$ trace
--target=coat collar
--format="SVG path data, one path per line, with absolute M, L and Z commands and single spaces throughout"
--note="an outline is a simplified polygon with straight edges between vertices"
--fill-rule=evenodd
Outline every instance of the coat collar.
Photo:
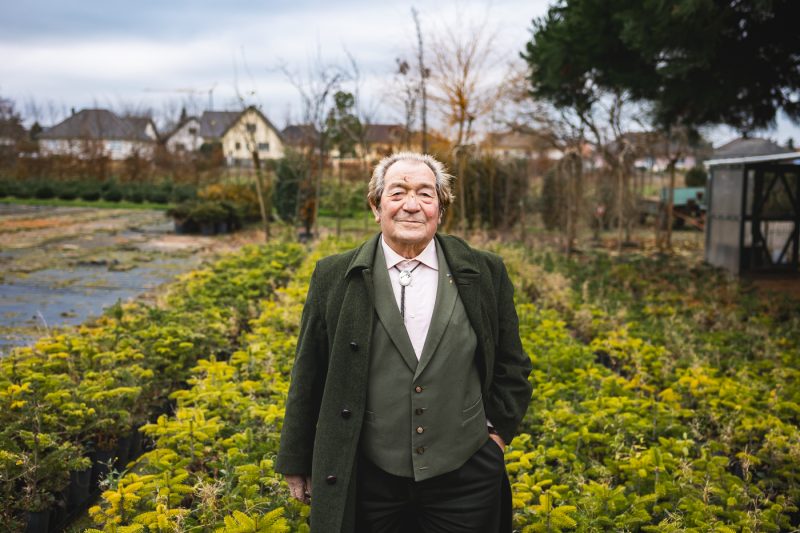
M 477 258 L 474 251 L 464 242 L 459 239 L 450 236 L 437 233 L 435 236 L 437 244 L 441 248 L 452 273 L 459 284 L 467 284 L 479 275 L 479 268 Z M 380 233 L 377 233 L 357 249 L 347 268 L 345 277 L 349 276 L 353 271 L 358 270 L 370 269 L 373 264 L 377 248 L 380 244 Z

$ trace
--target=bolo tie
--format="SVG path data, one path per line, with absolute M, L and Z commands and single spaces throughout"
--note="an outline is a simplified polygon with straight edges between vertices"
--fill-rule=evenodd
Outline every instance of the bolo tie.
M 421 262 L 419 262 L 410 270 L 406 269 L 401 271 L 396 264 L 394 268 L 398 270 L 399 274 L 399 281 L 401 288 L 401 304 L 400 306 L 401 318 L 405 319 L 404 311 L 405 307 L 405 290 L 407 286 L 411 284 L 412 279 L 411 274 L 420 266 Z

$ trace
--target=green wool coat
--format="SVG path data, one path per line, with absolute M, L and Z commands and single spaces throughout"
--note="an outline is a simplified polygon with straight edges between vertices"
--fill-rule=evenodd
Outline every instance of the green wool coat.
M 303 314 L 276 466 L 279 473 L 312 475 L 311 529 L 319 533 L 350 532 L 354 531 L 356 503 L 355 475 L 357 452 L 365 408 L 371 335 L 376 317 L 373 301 L 372 264 L 380 240 L 378 234 L 356 249 L 320 260 L 312 276 Z M 529 404 L 532 388 L 528 381 L 531 364 L 521 345 L 511 283 L 501 258 L 494 254 L 475 250 L 459 238 L 437 234 L 437 246 L 441 247 L 478 340 L 476 362 L 481 379 L 485 413 L 503 439 L 510 443 Z

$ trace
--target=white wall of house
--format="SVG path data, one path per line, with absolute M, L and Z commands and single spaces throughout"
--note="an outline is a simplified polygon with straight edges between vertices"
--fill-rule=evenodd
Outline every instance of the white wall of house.
M 82 158 L 107 156 L 114 160 L 123 160 L 135 154 L 145 158 L 152 157 L 155 147 L 154 143 L 124 140 L 92 140 L 70 139 L 41 139 L 39 142 L 40 152 L 46 155 L 69 155 Z
M 247 110 L 239 119 L 225 134 L 221 140 L 223 152 L 229 165 L 240 163 L 248 164 L 252 159 L 250 150 L 254 142 L 257 146 L 260 159 L 276 159 L 284 157 L 284 147 L 276 131 L 267 124 L 258 113 L 253 110 Z
M 200 125 L 197 119 L 191 118 L 170 136 L 166 143 L 166 147 L 171 152 L 180 152 L 184 151 L 191 152 L 197 151 L 203 143 L 203 138 L 199 136 Z

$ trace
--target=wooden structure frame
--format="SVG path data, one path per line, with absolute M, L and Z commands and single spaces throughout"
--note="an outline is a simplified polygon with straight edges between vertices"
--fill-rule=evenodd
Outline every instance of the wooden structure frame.
M 708 263 L 725 268 L 735 275 L 749 275 L 767 273 L 800 275 L 800 152 L 714 160 L 705 163 L 712 173 L 707 188 L 707 201 L 705 258 Z

